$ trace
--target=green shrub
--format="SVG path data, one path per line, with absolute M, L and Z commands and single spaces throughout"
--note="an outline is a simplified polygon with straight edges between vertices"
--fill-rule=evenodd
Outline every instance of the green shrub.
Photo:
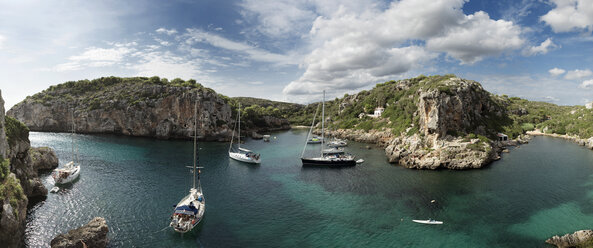
M 7 138 L 9 145 L 13 146 L 15 145 L 17 140 L 27 140 L 28 142 L 29 129 L 21 122 L 12 117 L 8 116 L 5 116 L 5 129 Z

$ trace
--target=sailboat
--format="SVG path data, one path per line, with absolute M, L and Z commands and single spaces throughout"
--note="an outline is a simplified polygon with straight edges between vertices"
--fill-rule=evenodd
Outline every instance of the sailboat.
M 171 217 L 170 227 L 173 227 L 176 232 L 185 233 L 192 230 L 202 220 L 205 210 L 205 199 L 202 190 L 200 180 L 201 167 L 197 167 L 197 101 L 195 105 L 194 126 L 194 148 L 193 171 L 193 185 L 189 192 L 175 207 L 174 212 Z M 197 185 L 196 182 L 196 171 L 197 173 Z
M 332 167 L 353 166 L 357 164 L 354 156 L 350 154 L 345 153 L 342 149 L 332 148 L 334 149 L 324 149 L 324 135 L 325 101 L 325 91 L 323 91 L 322 112 L 322 117 L 321 124 L 322 122 L 321 137 L 321 151 L 319 157 L 309 157 L 305 158 L 304 155 L 308 142 L 305 143 L 302 154 L 301 158 L 303 166 L 328 166 Z M 316 113 L 313 119 L 313 122 L 307 138 L 307 142 L 314 126 Z
M 74 115 L 72 110 L 72 137 L 71 141 L 72 145 L 72 156 L 75 157 L 76 162 L 75 164 L 74 159 L 66 164 L 63 168 L 55 169 L 52 173 L 52 177 L 56 185 L 61 184 L 67 184 L 72 182 L 79 177 L 81 171 L 80 166 L 78 159 L 78 152 L 76 148 L 75 150 L 74 137 L 75 130 Z M 56 186 L 51 190 L 57 192 Z M 76 150 L 76 154 L 75 151 Z
M 240 137 L 241 135 L 241 110 L 240 112 L 241 106 L 239 102 L 238 115 L 238 142 L 236 150 L 233 147 L 234 133 L 234 129 L 231 142 L 228 153 L 229 153 L 229 157 L 238 161 L 249 163 L 257 164 L 261 163 L 260 154 L 254 152 L 248 149 L 241 147 Z

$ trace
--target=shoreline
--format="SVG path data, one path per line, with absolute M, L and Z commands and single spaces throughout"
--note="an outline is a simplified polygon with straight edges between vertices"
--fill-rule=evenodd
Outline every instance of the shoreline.
M 579 137 L 566 134 L 563 135 L 554 133 L 544 133 L 537 129 L 533 131 L 527 131 L 526 134 L 534 136 L 545 136 L 559 138 L 567 140 L 575 143 L 581 146 L 585 146 L 586 148 L 591 149 L 593 150 L 593 137 L 591 137 L 587 139 L 583 139 Z

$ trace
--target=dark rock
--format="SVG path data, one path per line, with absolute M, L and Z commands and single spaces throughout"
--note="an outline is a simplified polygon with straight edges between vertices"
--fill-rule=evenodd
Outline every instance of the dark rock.
M 40 171 L 45 171 L 52 170 L 58 167 L 59 163 L 57 156 L 55 152 L 52 148 L 46 147 L 38 147 L 36 148 L 31 148 L 29 152 L 32 161 L 32 165 L 35 170 Z
M 93 248 L 98 247 L 96 248 L 106 247 L 108 240 L 107 235 L 109 230 L 107 225 L 105 219 L 101 217 L 96 217 L 87 224 L 79 228 L 71 230 L 66 234 L 60 234 L 53 239 L 50 244 L 52 248 L 80 248 L 84 247 L 83 244 L 90 248 L 93 247 Z

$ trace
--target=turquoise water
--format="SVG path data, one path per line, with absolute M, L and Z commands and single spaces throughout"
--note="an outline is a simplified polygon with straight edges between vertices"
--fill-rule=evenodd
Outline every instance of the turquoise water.
M 367 144 L 351 143 L 347 150 L 367 160 L 363 165 L 341 169 L 319 168 L 302 168 L 299 159 L 307 130 L 292 130 L 271 134 L 278 138 L 269 143 L 258 140 L 248 140 L 244 146 L 262 153 L 262 164 L 258 166 L 240 163 L 227 158 L 228 144 L 200 142 L 200 163 L 204 165 L 202 183 L 207 205 L 204 221 L 192 233 L 181 235 L 166 228 L 173 205 L 186 195 L 191 183 L 191 174 L 185 166 L 192 162 L 192 141 L 169 141 L 119 136 L 75 135 L 79 147 L 82 166 L 81 178 L 74 184 L 35 206 L 29 213 L 26 242 L 31 247 L 46 246 L 55 235 L 84 224 L 96 215 L 106 218 L 109 228 L 110 247 L 546 247 L 544 240 L 550 236 L 593 227 L 593 152 L 564 140 L 536 136 L 530 144 L 513 149 L 500 160 L 481 170 L 461 171 L 421 171 L 406 169 L 387 163 L 382 149 L 363 149 Z M 70 160 L 70 134 L 33 133 L 29 136 L 33 146 L 49 146 L 55 149 L 62 164 Z M 411 219 L 426 219 L 430 218 L 444 221 L 444 225 L 424 225 L 413 223 Z M 51 188 L 52 179 L 47 174 L 41 175 L 47 187 Z

